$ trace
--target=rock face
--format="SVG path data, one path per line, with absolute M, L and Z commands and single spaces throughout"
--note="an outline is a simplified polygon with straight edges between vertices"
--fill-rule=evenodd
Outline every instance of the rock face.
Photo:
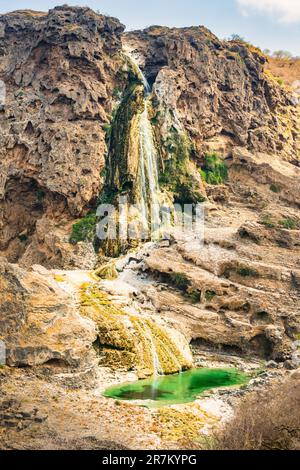
M 219 142 L 231 142 L 231 146 L 242 145 L 256 151 L 281 152 L 291 155 L 297 153 L 296 123 L 292 116 L 295 111 L 292 98 L 264 71 L 266 58 L 258 49 L 238 42 L 226 42 L 218 40 L 210 31 L 203 27 L 176 29 L 153 26 L 145 30 L 126 33 L 123 39 L 126 48 L 136 55 L 150 81 L 154 84 L 154 90 L 157 100 L 157 112 L 163 121 L 172 114 L 189 134 L 201 153 L 205 148 L 204 142 L 218 138 Z
M 86 368 L 97 371 L 97 366 L 109 367 L 115 370 L 135 370 L 139 376 L 148 376 L 154 373 L 175 373 L 182 369 L 190 368 L 193 362 L 187 340 L 177 330 L 167 329 L 165 325 L 159 324 L 147 314 L 144 307 L 142 316 L 139 311 L 132 310 L 134 289 L 125 296 L 122 305 L 120 287 L 117 283 L 118 299 L 111 298 L 96 281 L 90 278 L 89 273 L 72 271 L 64 274 L 55 274 L 40 266 L 34 266 L 33 271 L 29 272 L 7 262 L 1 257 L 0 262 L 0 339 L 4 342 L 6 349 L 6 362 L 9 366 L 18 367 L 48 365 L 59 365 L 67 368 L 82 371 Z M 125 293 L 129 289 L 125 283 Z
M 275 378 L 299 366 L 300 222 L 300 200 L 299 109 L 293 96 L 267 72 L 264 55 L 258 50 L 242 43 L 220 41 L 204 27 L 176 29 L 152 27 L 143 31 L 126 33 L 118 20 L 96 14 L 89 9 L 62 6 L 45 13 L 22 11 L 0 16 L 0 94 L 6 88 L 6 100 L 0 100 L 0 256 L 0 337 L 6 348 L 6 365 L 0 364 L 0 436 L 0 448 L 122 448 L 122 443 L 135 448 L 160 448 L 158 436 L 164 421 L 159 419 L 160 411 L 137 408 L 105 399 L 101 394 L 108 385 L 161 373 L 173 373 L 197 363 L 206 366 L 235 364 L 253 371 L 266 360 Z M 152 150 L 157 151 L 160 189 L 170 201 L 205 202 L 205 228 L 203 244 L 194 233 L 183 234 L 174 229 L 169 239 L 136 247 L 121 259 L 107 259 L 104 248 L 97 254 L 93 243 L 96 201 L 108 202 L 120 194 L 132 196 L 139 163 L 139 119 L 147 101 Z M 165 412 L 165 425 L 177 441 L 175 445 L 185 447 L 191 419 L 198 419 L 193 437 L 199 445 L 200 430 L 206 429 L 208 413 L 195 403 L 183 408 Z M 219 155 L 210 157 L 227 176 L 209 182 L 205 175 L 206 153 L 213 151 Z M 131 64 L 134 56 L 153 88 L 148 95 L 137 67 Z M 244 393 L 225 390 L 229 401 Z M 251 385 L 266 386 L 262 376 Z M 114 254 L 115 239 L 108 241 Z
M 0 301 L 0 336 L 6 346 L 6 356 L 7 364 L 11 366 L 35 366 L 46 363 L 53 364 L 62 364 L 66 366 L 76 367 L 93 362 L 94 355 L 91 346 L 96 337 L 95 325 L 89 320 L 81 317 L 78 312 L 72 296 L 61 289 L 48 271 L 40 267 L 40 272 L 27 272 L 14 265 L 9 264 L 1 258 L 0 263 L 0 282 L 1 288 Z
M 179 201 L 182 192 L 192 200 L 205 197 L 205 191 L 197 168 L 205 151 L 217 150 L 220 155 L 229 156 L 236 145 L 269 154 L 281 152 L 282 157 L 299 165 L 299 141 L 297 142 L 297 111 L 292 98 L 264 69 L 266 58 L 255 48 L 236 42 L 222 42 L 203 27 L 176 29 L 152 27 L 143 31 L 124 33 L 124 26 L 116 19 L 96 14 L 90 9 L 64 6 L 55 8 L 48 13 L 20 11 L 0 16 L 0 48 L 1 52 L 0 79 L 5 84 L 6 96 L 0 111 L 0 141 L 1 145 L 0 184 L 0 251 L 9 261 L 22 263 L 26 267 L 36 263 L 54 267 L 75 267 L 90 268 L 94 261 L 85 262 L 81 253 L 90 253 L 90 246 L 73 247 L 67 245 L 73 222 L 94 208 L 105 183 L 105 174 L 127 184 L 127 173 L 137 172 L 137 154 L 123 155 L 119 141 L 110 150 L 117 160 L 117 171 L 109 158 L 105 166 L 107 148 L 105 137 L 118 137 L 128 129 L 128 122 L 116 122 L 111 134 L 110 123 L 125 92 L 136 78 L 121 54 L 122 49 L 131 53 L 136 58 L 153 88 L 151 119 L 161 156 L 160 171 L 162 180 L 166 180 L 168 164 L 176 154 L 179 159 L 182 154 L 186 158 L 177 186 L 171 188 Z M 174 137 L 174 130 L 183 135 Z M 119 168 L 126 169 L 118 175 Z M 125 141 L 129 136 L 120 136 Z
M 0 214 L 1 232 L 0 243 L 1 249 L 12 261 L 20 259 L 35 232 L 35 224 L 42 219 L 43 226 L 52 226 L 50 231 L 55 232 L 54 226 L 79 216 L 99 194 L 103 184 L 100 174 L 105 164 L 105 133 L 102 126 L 108 122 L 112 109 L 113 90 L 116 85 L 116 75 L 119 65 L 118 54 L 121 48 L 120 35 L 124 28 L 118 20 L 98 15 L 87 8 L 57 7 L 47 14 L 28 11 L 22 11 L 0 16 L 0 42 L 1 54 L 0 79 L 6 84 L 6 98 L 0 112 L 0 133 L 1 153 L 0 176 Z M 43 234 L 50 233 L 48 228 Z M 51 258 L 51 249 L 47 253 Z

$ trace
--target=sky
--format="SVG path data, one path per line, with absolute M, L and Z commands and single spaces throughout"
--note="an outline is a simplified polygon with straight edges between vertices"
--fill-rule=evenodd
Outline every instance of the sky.
M 196 25 L 204 25 L 222 39 L 238 33 L 248 41 L 263 49 L 278 50 L 287 50 L 300 57 L 300 0 L 149 0 L 68 0 L 19 0 L 0 0 L 0 13 L 21 9 L 29 9 L 45 11 L 59 4 L 67 3 L 71 5 L 88 6 L 103 13 L 119 18 L 126 26 L 128 30 L 144 28 L 153 24 L 178 27 Z

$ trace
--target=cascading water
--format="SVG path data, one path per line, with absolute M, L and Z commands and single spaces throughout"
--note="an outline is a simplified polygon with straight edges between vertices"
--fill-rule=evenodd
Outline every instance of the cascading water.
M 134 59 L 130 55 L 126 55 L 140 79 L 144 87 L 144 110 L 139 116 L 138 127 L 139 149 L 139 163 L 137 184 L 137 190 L 138 198 L 137 202 L 140 207 L 142 227 L 147 230 L 151 220 L 152 228 L 152 236 L 155 236 L 155 232 L 160 223 L 160 204 L 161 194 L 158 179 L 158 170 L 157 161 L 158 157 L 155 145 L 154 137 L 152 128 L 148 113 L 148 108 L 150 104 L 150 98 L 151 88 L 144 74 Z
M 150 345 L 151 355 L 152 355 L 153 373 L 154 377 L 156 377 L 159 375 L 163 375 L 164 373 L 163 368 L 160 362 L 158 354 L 156 350 L 155 343 L 153 338 L 151 329 L 150 329 L 146 323 L 147 322 L 143 322 L 143 326 L 145 333 Z
M 140 151 L 140 155 L 139 182 L 141 197 L 140 203 L 143 221 L 146 223 L 151 219 L 153 228 L 159 223 L 159 198 L 160 192 L 158 180 L 157 157 L 154 142 L 152 130 L 148 115 L 148 107 L 147 109 L 148 100 L 145 100 L 145 107 L 143 112 L 140 116 L 139 127 Z

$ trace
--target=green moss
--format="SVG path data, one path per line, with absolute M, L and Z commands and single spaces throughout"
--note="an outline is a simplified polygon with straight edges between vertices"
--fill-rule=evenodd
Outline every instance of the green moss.
M 73 225 L 71 234 L 69 239 L 70 243 L 75 244 L 82 241 L 94 241 L 96 232 L 97 217 L 95 212 L 91 212 L 88 214 L 78 222 Z
M 160 364 L 164 374 L 170 374 L 178 372 L 181 369 L 188 369 L 191 365 L 187 363 L 176 344 L 168 335 L 165 330 L 158 325 L 152 320 L 135 317 L 131 317 L 131 320 L 139 335 L 139 345 L 143 346 L 139 354 L 145 367 L 153 373 L 153 344 Z M 149 336 L 149 331 L 151 336 L 151 342 Z
M 228 170 L 226 164 L 220 159 L 216 153 L 205 154 L 204 163 L 200 172 L 201 176 L 206 183 L 213 185 L 223 184 L 228 178 Z
M 109 131 L 108 150 L 108 165 L 109 171 L 107 183 L 114 190 L 118 189 L 127 182 L 132 182 L 132 177 L 127 168 L 132 122 L 137 113 L 143 111 L 144 107 L 144 87 L 137 71 L 126 57 L 124 57 L 128 70 L 123 78 L 127 85 L 123 95 L 123 99 L 112 117 L 111 128 Z M 119 182 L 115 179 L 117 174 Z
M 168 335 L 166 331 L 152 320 L 146 317 L 136 316 L 126 312 L 121 308 L 115 306 L 105 293 L 100 290 L 97 284 L 90 283 L 86 283 L 81 286 L 80 295 L 81 314 L 91 319 L 96 323 L 98 330 L 98 337 L 95 343 L 95 348 L 100 356 L 104 356 L 103 360 L 103 364 L 115 368 L 137 369 L 143 375 L 150 375 L 154 372 L 153 367 L 153 345 L 164 373 L 173 373 L 178 372 L 181 368 L 186 369 L 190 366 L 182 355 L 179 349 L 175 343 Z
M 124 367 L 128 370 L 134 368 L 136 361 L 134 342 L 133 338 L 123 323 L 124 312 L 112 304 L 107 295 L 100 290 L 96 284 L 86 283 L 81 286 L 80 296 L 81 314 L 93 320 L 96 324 L 98 329 L 97 350 L 104 355 L 104 364 L 114 368 Z
M 96 276 L 102 279 L 116 279 L 118 276 L 114 261 L 109 263 L 105 264 L 96 270 L 94 273 Z
M 196 187 L 196 183 L 188 168 L 188 164 L 193 152 L 193 146 L 186 135 L 178 133 L 173 127 L 167 139 L 164 143 L 164 148 L 168 158 L 164 163 L 164 167 L 159 178 L 159 182 L 162 187 L 173 193 L 175 203 L 188 204 L 203 202 L 205 199 L 199 192 L 199 188 Z

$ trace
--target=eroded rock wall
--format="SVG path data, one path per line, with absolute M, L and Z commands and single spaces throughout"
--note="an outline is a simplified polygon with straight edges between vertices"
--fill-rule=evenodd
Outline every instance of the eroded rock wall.
M 299 142 L 297 138 L 296 108 L 293 104 L 292 96 L 287 93 L 265 69 L 267 58 L 257 49 L 244 43 L 221 41 L 204 27 L 172 28 L 154 26 L 145 30 L 126 33 L 123 38 L 124 47 L 136 56 L 151 83 L 154 83 L 154 91 L 157 101 L 157 119 L 163 127 L 180 123 L 182 129 L 186 130 L 200 152 L 204 152 L 211 140 L 216 145 L 215 140 L 227 150 L 234 145 L 243 145 L 255 151 L 280 152 L 291 157 L 299 152 Z
M 13 261 L 20 258 L 27 247 L 20 245 L 18 238 L 23 233 L 23 242 L 34 235 L 36 221 L 44 217 L 43 224 L 55 231 L 55 224 L 71 220 L 81 215 L 98 196 L 104 183 L 100 175 L 104 167 L 106 150 L 104 125 L 108 123 L 112 110 L 112 98 L 119 66 L 120 36 L 124 28 L 118 20 L 99 15 L 87 8 L 75 8 L 63 6 L 50 10 L 48 14 L 28 11 L 20 11 L 0 16 L 0 47 L 1 53 L 0 78 L 6 85 L 6 99 L 0 111 L 0 199 L 1 223 L 5 227 L 1 233 L 1 244 L 6 255 Z M 14 209 L 21 203 L 24 207 L 24 213 L 18 221 L 13 219 Z M 26 206 L 33 212 L 30 225 L 25 219 Z M 9 250 L 9 244 L 15 245 Z

